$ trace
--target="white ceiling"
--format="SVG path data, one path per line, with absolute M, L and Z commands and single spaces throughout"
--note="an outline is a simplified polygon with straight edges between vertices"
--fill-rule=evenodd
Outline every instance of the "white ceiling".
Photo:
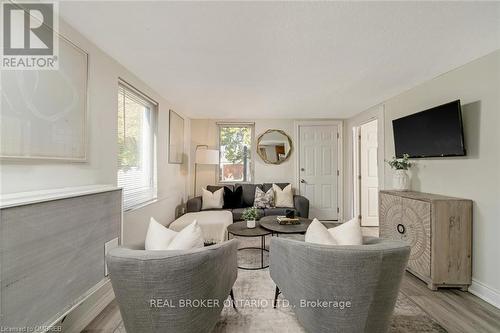
M 445 2 L 168 2 L 64 2 L 60 3 L 60 13 L 67 22 L 137 75 L 183 112 L 194 118 L 340 118 L 349 117 L 427 80 L 500 48 L 500 3 Z

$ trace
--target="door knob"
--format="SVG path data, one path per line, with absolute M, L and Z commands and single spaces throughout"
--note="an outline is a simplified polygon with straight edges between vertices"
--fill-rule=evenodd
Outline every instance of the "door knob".
M 299 169 L 302 171 L 305 171 L 305 169 L 303 168 Z
M 301 183 L 305 183 L 307 182 L 303 179 L 301 179 L 300 181 Z

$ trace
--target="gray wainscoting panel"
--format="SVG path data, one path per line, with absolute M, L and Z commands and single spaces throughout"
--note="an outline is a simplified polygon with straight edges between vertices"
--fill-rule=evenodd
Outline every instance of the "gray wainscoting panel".
M 120 237 L 122 196 L 120 188 L 111 191 L 1 209 L 0 214 L 0 327 L 30 327 L 51 323 L 74 306 L 90 290 L 104 279 L 104 243 L 116 237 Z

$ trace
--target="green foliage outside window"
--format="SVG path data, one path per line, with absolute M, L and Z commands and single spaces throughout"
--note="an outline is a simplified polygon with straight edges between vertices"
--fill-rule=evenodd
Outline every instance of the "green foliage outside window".
M 247 127 L 222 127 L 220 131 L 220 143 L 221 147 L 224 147 L 224 156 L 225 160 L 234 164 L 242 163 L 244 158 L 244 145 L 248 149 L 250 148 L 251 140 L 251 129 Z
M 142 124 L 145 107 L 127 98 L 123 99 L 123 94 L 118 99 L 119 108 L 118 117 L 118 165 L 121 170 L 126 171 L 132 168 L 140 168 L 141 164 L 141 151 L 140 147 L 142 143 Z

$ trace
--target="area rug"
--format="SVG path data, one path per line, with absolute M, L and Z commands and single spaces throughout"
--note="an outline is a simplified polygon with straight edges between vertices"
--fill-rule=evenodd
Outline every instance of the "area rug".
M 239 270 L 238 277 L 233 290 L 237 301 L 238 310 L 226 306 L 221 315 L 221 319 L 213 331 L 217 333 L 228 332 L 249 332 L 306 332 L 297 321 L 292 309 L 288 307 L 271 308 L 275 287 L 269 275 L 269 269 L 257 271 L 251 271 Z M 447 332 L 407 297 L 400 293 L 392 320 L 390 332 Z M 283 305 L 282 299 L 280 294 L 280 299 Z
M 298 322 L 291 308 L 284 306 L 280 306 L 274 310 L 272 305 L 275 285 L 270 277 L 268 268 L 261 270 L 238 270 L 238 277 L 233 288 L 238 308 L 236 310 L 231 307 L 229 302 L 222 312 L 220 320 L 214 329 L 213 333 L 224 333 L 285 332 L 289 333 L 306 332 Z M 442 327 L 406 296 L 400 292 L 396 305 L 389 332 L 414 333 L 436 333 L 447 332 Z M 255 267 L 261 264 L 260 250 L 244 250 L 238 252 L 238 264 L 247 267 Z M 249 239 L 241 239 L 239 247 L 251 246 L 261 246 L 256 241 Z M 122 322 L 114 331 L 114 333 L 126 333 Z M 264 256 L 264 266 L 268 263 L 267 251 Z M 279 299 L 284 305 L 281 294 Z
M 269 274 L 269 269 L 257 270 L 253 271 L 240 269 L 233 289 L 238 306 L 237 310 L 226 306 L 222 312 L 221 318 L 215 328 L 213 333 L 256 332 L 287 332 L 291 333 L 300 332 L 306 332 L 298 322 L 291 308 L 284 306 L 273 309 L 272 304 L 275 286 Z M 442 327 L 404 294 L 400 293 L 396 305 L 389 332 L 399 332 L 403 333 L 418 332 L 447 332 Z M 261 263 L 260 250 L 243 250 L 238 252 L 238 264 L 245 267 L 258 267 Z M 239 238 L 239 247 L 260 246 L 259 239 Z M 268 255 L 265 251 L 264 260 L 264 265 L 268 265 Z M 300 240 L 302 236 L 290 236 Z M 285 304 L 280 294 L 281 304 Z M 270 240 L 266 239 L 266 245 Z

